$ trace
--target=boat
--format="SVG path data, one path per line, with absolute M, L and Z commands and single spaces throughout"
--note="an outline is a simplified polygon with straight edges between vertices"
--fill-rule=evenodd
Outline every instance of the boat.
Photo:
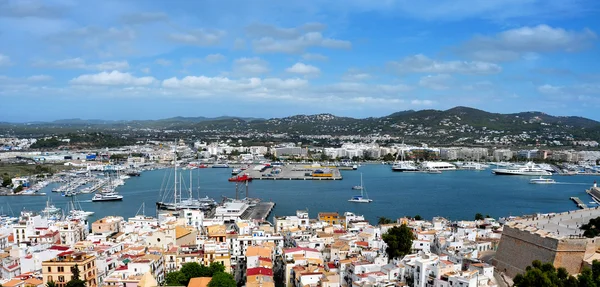
M 202 210 L 204 211 L 212 209 L 216 205 L 215 201 L 207 196 L 203 198 L 193 198 L 192 176 L 193 170 L 190 168 L 190 182 L 188 198 L 183 198 L 182 194 L 182 190 L 180 186 L 181 182 L 181 173 L 177 172 L 176 154 L 174 160 L 174 172 L 173 197 L 171 202 L 166 199 L 170 194 L 170 191 L 163 191 L 163 200 L 155 203 L 158 210 L 174 211 L 187 210 Z M 199 183 L 197 189 L 200 193 Z
M 456 166 L 450 163 L 446 162 L 428 161 L 426 161 L 421 163 L 421 167 L 426 171 L 431 170 L 439 170 L 437 171 L 446 170 L 457 170 Z
M 369 199 L 363 184 L 362 183 L 362 173 L 361 175 L 361 186 L 362 188 L 360 189 L 361 193 L 360 195 L 354 195 L 351 199 L 347 200 L 350 202 L 363 203 L 369 203 L 373 201 L 372 199 Z
M 56 207 L 55 205 L 51 203 L 50 199 L 48 198 L 46 206 L 42 211 L 43 214 L 48 215 L 53 214 L 60 213 L 61 209 L 61 208 Z
M 439 170 L 434 168 L 431 168 L 427 170 L 427 173 L 432 174 L 440 174 L 443 172 Z
M 121 201 L 123 198 L 123 196 L 115 192 L 98 192 L 100 193 L 96 193 L 92 199 L 93 202 L 108 201 Z
M 476 162 L 465 162 L 467 163 L 463 163 L 460 167 L 461 169 L 472 170 L 483 170 L 489 168 L 489 165 L 484 164 Z
M 361 181 L 360 185 L 354 186 L 353 185 L 352 190 L 361 190 L 363 189 L 362 174 L 361 172 Z
M 505 168 L 492 169 L 492 173 L 499 175 L 514 175 L 535 176 L 550 176 L 553 174 L 545 170 L 539 168 L 535 166 L 534 162 L 529 162 L 524 166 L 516 166 Z
M 239 174 L 242 170 L 240 168 L 236 168 L 232 170 L 232 175 L 234 175 L 234 176 Z
M 201 164 L 196 167 L 200 168 L 208 168 L 208 165 L 204 164 Z
M 419 170 L 415 164 L 411 161 L 406 161 L 404 157 L 404 150 L 400 150 L 397 155 L 395 160 L 392 166 L 392 171 L 397 172 L 415 172 L 419 171 Z M 400 160 L 398 160 L 398 156 L 400 156 Z
M 533 184 L 554 184 L 557 182 L 553 179 L 549 178 L 543 178 L 542 176 L 538 177 L 540 178 L 530 179 L 530 183 Z
M 352 166 L 353 171 L 354 170 L 357 170 L 358 168 L 358 164 L 357 166 L 356 164 Z
M 216 163 L 211 167 L 214 168 L 229 168 L 229 165 L 226 163 Z
M 247 175 L 249 174 L 242 174 L 244 175 L 240 175 L 234 176 L 228 179 L 229 182 L 240 182 L 251 181 L 254 179 L 251 177 Z
M 131 171 L 129 172 L 128 172 L 125 174 L 131 177 L 138 177 L 142 174 L 138 171 Z

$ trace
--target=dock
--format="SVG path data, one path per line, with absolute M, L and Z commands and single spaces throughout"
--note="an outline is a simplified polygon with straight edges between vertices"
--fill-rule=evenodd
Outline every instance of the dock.
M 246 174 L 254 180 L 340 180 L 343 178 L 339 169 L 334 167 L 321 167 L 306 165 L 286 165 L 282 166 L 276 166 L 262 170 L 258 170 L 253 167 L 247 169 L 238 175 L 241 176 Z M 327 171 L 322 174 L 316 174 L 315 172 L 320 170 Z
M 587 209 L 588 207 L 582 200 L 577 197 L 570 197 L 570 199 L 576 203 L 577 207 L 581 208 L 582 209 Z
M 242 215 L 242 219 L 249 220 L 254 220 L 261 221 L 265 221 L 272 211 L 276 203 L 272 202 L 260 202 L 255 205 L 251 207 Z

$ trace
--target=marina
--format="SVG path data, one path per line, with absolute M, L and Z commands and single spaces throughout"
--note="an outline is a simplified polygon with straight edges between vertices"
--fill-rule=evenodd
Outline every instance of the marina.
M 484 212 L 493 216 L 508 216 L 514 214 L 530 214 L 569 210 L 573 208 L 572 196 L 579 197 L 584 203 L 590 196 L 586 192 L 593 184 L 597 176 L 563 176 L 560 184 L 541 185 L 528 183 L 531 177 L 523 176 L 495 176 L 492 172 L 468 170 L 445 171 L 441 174 L 417 173 L 398 173 L 390 171 L 390 165 L 376 164 L 363 164 L 357 171 L 345 170 L 341 171 L 344 180 L 255 180 L 249 183 L 249 197 L 256 198 L 275 204 L 268 218 L 302 209 L 345 212 L 350 211 L 362 214 L 369 220 L 374 222 L 381 216 L 389 217 L 418 214 L 424 217 L 445 216 L 454 219 L 471 219 L 476 212 Z M 128 217 L 135 216 L 135 207 L 145 203 L 148 215 L 154 216 L 156 203 L 162 199 L 161 187 L 163 180 L 174 168 L 143 171 L 140 177 L 131 177 L 115 189 L 124 198 L 120 201 L 92 202 L 93 194 L 78 193 L 77 198 L 84 210 L 97 212 L 91 217 L 98 218 L 104 216 L 118 214 Z M 220 199 L 224 196 L 235 198 L 235 183 L 227 180 L 231 175 L 232 168 L 200 168 L 192 170 L 194 198 Z M 47 196 L 8 196 L 3 198 L 1 205 L 9 204 L 17 214 L 20 210 L 40 210 L 44 208 L 48 197 L 58 207 L 67 209 L 71 199 L 49 191 L 62 183 L 51 183 L 41 190 Z M 369 192 L 369 198 L 374 201 L 366 205 L 348 202 L 349 198 L 361 191 L 351 189 L 360 182 L 361 172 Z M 183 183 L 189 184 L 190 174 L 189 170 L 181 173 Z M 188 197 L 188 188 L 182 188 L 184 199 Z
M 237 177 L 246 175 L 254 180 L 342 180 L 343 178 L 340 170 L 336 167 L 323 167 L 319 165 L 278 165 L 274 166 L 260 165 L 254 165 L 253 168 L 240 172 Z
M 574 201 L 578 208 L 582 209 L 586 209 L 589 207 L 578 197 L 573 197 L 569 198 L 573 201 Z

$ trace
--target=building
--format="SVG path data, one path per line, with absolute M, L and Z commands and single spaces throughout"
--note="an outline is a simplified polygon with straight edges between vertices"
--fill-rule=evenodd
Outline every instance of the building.
M 92 233 L 97 234 L 106 234 L 108 235 L 120 232 L 121 230 L 121 224 L 123 221 L 123 217 L 109 216 L 98 220 L 92 223 Z
M 512 221 L 504 225 L 501 238 L 496 255 L 493 262 L 497 269 L 512 277 L 525 271 L 526 267 L 531 265 L 534 260 L 553 263 L 556 268 L 563 267 L 571 274 L 579 274 L 584 266 L 591 266 L 591 262 L 598 257 L 596 251 L 600 245 L 600 239 L 581 237 L 582 232 L 577 226 L 588 223 L 590 219 L 600 216 L 600 209 L 586 209 L 542 216 L 538 216 Z
M 86 287 L 98 287 L 96 260 L 96 257 L 82 252 L 67 251 L 57 255 L 54 259 L 42 262 L 42 271 L 43 281 L 45 285 L 49 282 L 52 281 L 56 283 L 58 287 L 64 287 L 68 281 L 72 280 L 72 276 L 71 268 L 77 266 L 80 272 L 80 279 L 86 282 Z
M 319 221 L 328 223 L 330 225 L 339 225 L 340 223 L 340 218 L 339 213 L 335 212 L 321 212 L 319 213 L 318 214 L 318 219 Z

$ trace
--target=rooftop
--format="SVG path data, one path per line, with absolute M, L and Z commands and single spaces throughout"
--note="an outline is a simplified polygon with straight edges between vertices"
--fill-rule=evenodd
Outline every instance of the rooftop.
M 534 216 L 536 217 L 522 218 L 509 222 L 505 225 L 521 230 L 526 230 L 533 233 L 537 233 L 543 236 L 558 238 L 564 238 L 570 236 L 575 236 L 582 235 L 583 231 L 577 227 L 588 223 L 590 219 L 600 217 L 600 209 L 596 208 L 592 208 L 558 213 L 554 213 Z

